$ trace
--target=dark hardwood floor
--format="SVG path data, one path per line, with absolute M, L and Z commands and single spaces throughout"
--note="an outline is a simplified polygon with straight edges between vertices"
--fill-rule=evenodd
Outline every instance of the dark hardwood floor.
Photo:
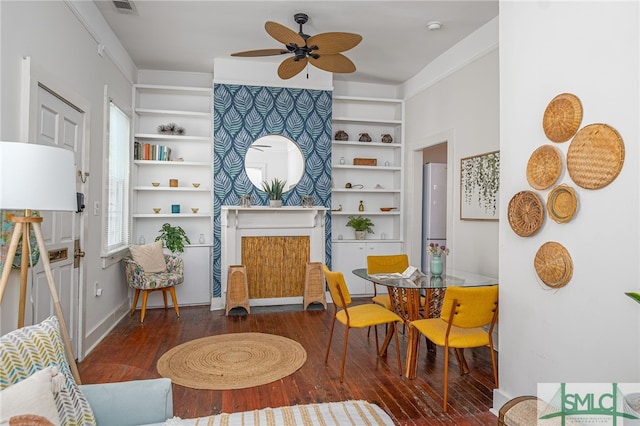
M 173 384 L 174 414 L 182 419 L 215 414 L 289 405 L 359 399 L 377 403 L 400 425 L 496 425 L 498 420 L 489 410 L 492 405 L 493 378 L 488 347 L 464 351 L 471 373 L 460 377 L 455 355 L 450 357 L 449 394 L 449 413 L 442 412 L 443 374 L 443 351 L 438 347 L 435 353 L 427 351 L 424 338 L 421 343 L 417 378 L 412 380 L 399 376 L 395 359 L 395 344 L 391 343 L 386 357 L 376 357 L 374 335 L 367 339 L 367 330 L 351 330 L 350 335 L 344 384 L 339 383 L 339 375 L 344 327 L 337 323 L 328 364 L 324 360 L 333 309 L 302 311 L 302 305 L 254 308 L 250 315 L 224 316 L 224 311 L 210 311 L 208 306 L 181 308 L 179 321 L 172 310 L 148 309 L 143 326 L 139 323 L 140 311 L 132 317 L 128 316 L 78 365 L 83 384 L 154 378 L 159 377 L 155 365 L 160 356 L 170 348 L 196 338 L 225 333 L 258 332 L 277 334 L 296 340 L 306 348 L 308 358 L 304 366 L 292 375 L 272 383 L 248 389 L 221 391 L 196 390 Z M 403 367 L 406 350 L 406 336 L 401 335 L 400 342 Z M 370 299 L 362 299 L 355 303 L 369 303 Z M 379 329 L 382 342 L 384 330 Z

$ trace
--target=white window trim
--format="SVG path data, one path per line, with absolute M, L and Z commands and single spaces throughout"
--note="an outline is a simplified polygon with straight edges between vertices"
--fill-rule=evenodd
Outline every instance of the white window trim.
M 128 247 L 131 242 L 131 230 L 130 205 L 131 201 L 129 192 L 130 179 L 131 173 L 130 166 L 131 162 L 130 155 L 130 150 L 127 150 L 128 154 L 127 163 L 129 165 L 128 176 L 126 205 L 124 215 L 127 236 L 127 240 L 123 245 L 109 251 L 106 248 L 105 233 L 107 232 L 108 220 L 109 178 L 109 157 L 110 135 L 109 127 L 110 125 L 110 109 L 112 103 L 126 115 L 129 119 L 129 131 L 131 134 L 132 120 L 130 109 L 126 107 L 127 104 L 114 99 L 109 93 L 108 87 L 105 84 L 104 95 L 104 114 L 103 121 L 104 125 L 103 138 L 103 160 L 102 169 L 104 170 L 102 182 L 102 205 L 99 210 L 102 216 L 100 235 L 100 242 L 102 263 L 102 267 L 105 268 L 117 263 L 128 254 Z M 130 139 L 129 133 L 126 140 Z

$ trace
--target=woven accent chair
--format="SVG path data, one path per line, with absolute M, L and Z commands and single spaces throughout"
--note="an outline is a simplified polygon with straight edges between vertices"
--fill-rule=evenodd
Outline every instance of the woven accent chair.
M 492 333 L 498 317 L 498 285 L 479 287 L 461 287 L 455 286 L 447 287 L 445 294 L 440 317 L 436 318 L 415 320 L 410 323 L 410 335 L 417 330 L 433 343 L 444 347 L 444 395 L 443 410 L 447 412 L 449 348 L 455 348 L 462 375 L 469 371 L 460 349 L 488 346 L 490 350 L 496 388 L 498 384 L 498 378 L 496 362 L 492 338 Z M 483 327 L 488 326 L 488 330 Z
M 367 256 L 367 274 L 393 273 L 402 273 L 405 269 L 409 267 L 409 260 L 407 254 L 397 254 L 395 255 L 373 255 Z M 389 294 L 377 295 L 377 288 L 376 284 L 373 284 L 374 294 L 372 301 L 390 310 L 392 309 L 390 298 Z
M 385 353 L 392 333 L 395 338 L 396 351 L 399 374 L 402 375 L 402 368 L 400 358 L 400 350 L 396 325 L 397 322 L 402 322 L 401 318 L 391 311 L 377 304 L 367 304 L 354 306 L 350 306 L 352 302 L 343 274 L 340 272 L 333 272 L 328 269 L 326 265 L 323 265 L 324 275 L 332 297 L 334 306 L 334 312 L 327 349 L 325 357 L 325 363 L 328 362 L 333 333 L 336 321 L 338 321 L 346 326 L 341 368 L 340 381 L 342 384 L 344 377 L 345 365 L 349 333 L 350 328 L 365 328 L 385 324 L 390 324 L 391 328 L 383 345 L 382 352 L 378 349 L 377 331 L 376 334 L 376 351 L 380 357 Z
M 225 314 L 228 315 L 231 309 L 238 307 L 244 308 L 248 314 L 250 313 L 249 294 L 246 267 L 245 265 L 233 265 L 229 267 L 227 279 L 226 300 Z
M 175 312 L 179 318 L 180 314 L 175 291 L 175 286 L 181 284 L 184 280 L 183 276 L 184 272 L 183 260 L 179 257 L 168 255 L 164 255 L 167 269 L 163 272 L 146 273 L 142 267 L 131 258 L 128 257 L 123 259 L 125 274 L 129 287 L 135 290 L 134 299 L 132 305 L 131 314 L 133 315 L 136 309 L 140 293 L 142 293 L 141 324 L 144 320 L 148 296 L 151 292 L 162 291 L 165 309 L 168 309 L 167 292 L 170 293 Z

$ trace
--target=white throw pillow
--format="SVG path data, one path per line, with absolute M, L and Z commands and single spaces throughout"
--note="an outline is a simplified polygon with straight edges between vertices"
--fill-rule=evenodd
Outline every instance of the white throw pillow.
M 140 265 L 146 273 L 161 272 L 165 272 L 167 268 L 163 252 L 162 241 L 158 241 L 150 244 L 135 246 L 137 245 L 130 246 L 129 250 L 134 261 Z
M 14 416 L 26 414 L 33 414 L 44 417 L 55 425 L 59 425 L 60 421 L 54 399 L 52 378 L 53 376 L 52 367 L 48 367 L 37 372 L 25 379 L 0 391 L 0 425 L 9 425 L 9 419 Z

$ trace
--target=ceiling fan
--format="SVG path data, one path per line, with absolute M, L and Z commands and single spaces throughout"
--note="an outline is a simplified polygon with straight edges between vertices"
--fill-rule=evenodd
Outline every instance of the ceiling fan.
M 230 56 L 245 57 L 274 56 L 284 54 L 294 54 L 282 62 L 278 69 L 278 76 L 283 79 L 288 79 L 296 75 L 303 70 L 308 63 L 326 71 L 337 73 L 349 73 L 354 72 L 356 68 L 352 61 L 340 53 L 355 47 L 362 40 L 362 36 L 353 33 L 341 32 L 329 32 L 310 36 L 304 33 L 302 27 L 308 20 L 308 15 L 298 12 L 294 17 L 295 22 L 299 24 L 299 29 L 298 33 L 278 23 L 270 21 L 265 22 L 265 31 L 275 39 L 284 44 L 285 48 L 251 50 L 234 53 Z

